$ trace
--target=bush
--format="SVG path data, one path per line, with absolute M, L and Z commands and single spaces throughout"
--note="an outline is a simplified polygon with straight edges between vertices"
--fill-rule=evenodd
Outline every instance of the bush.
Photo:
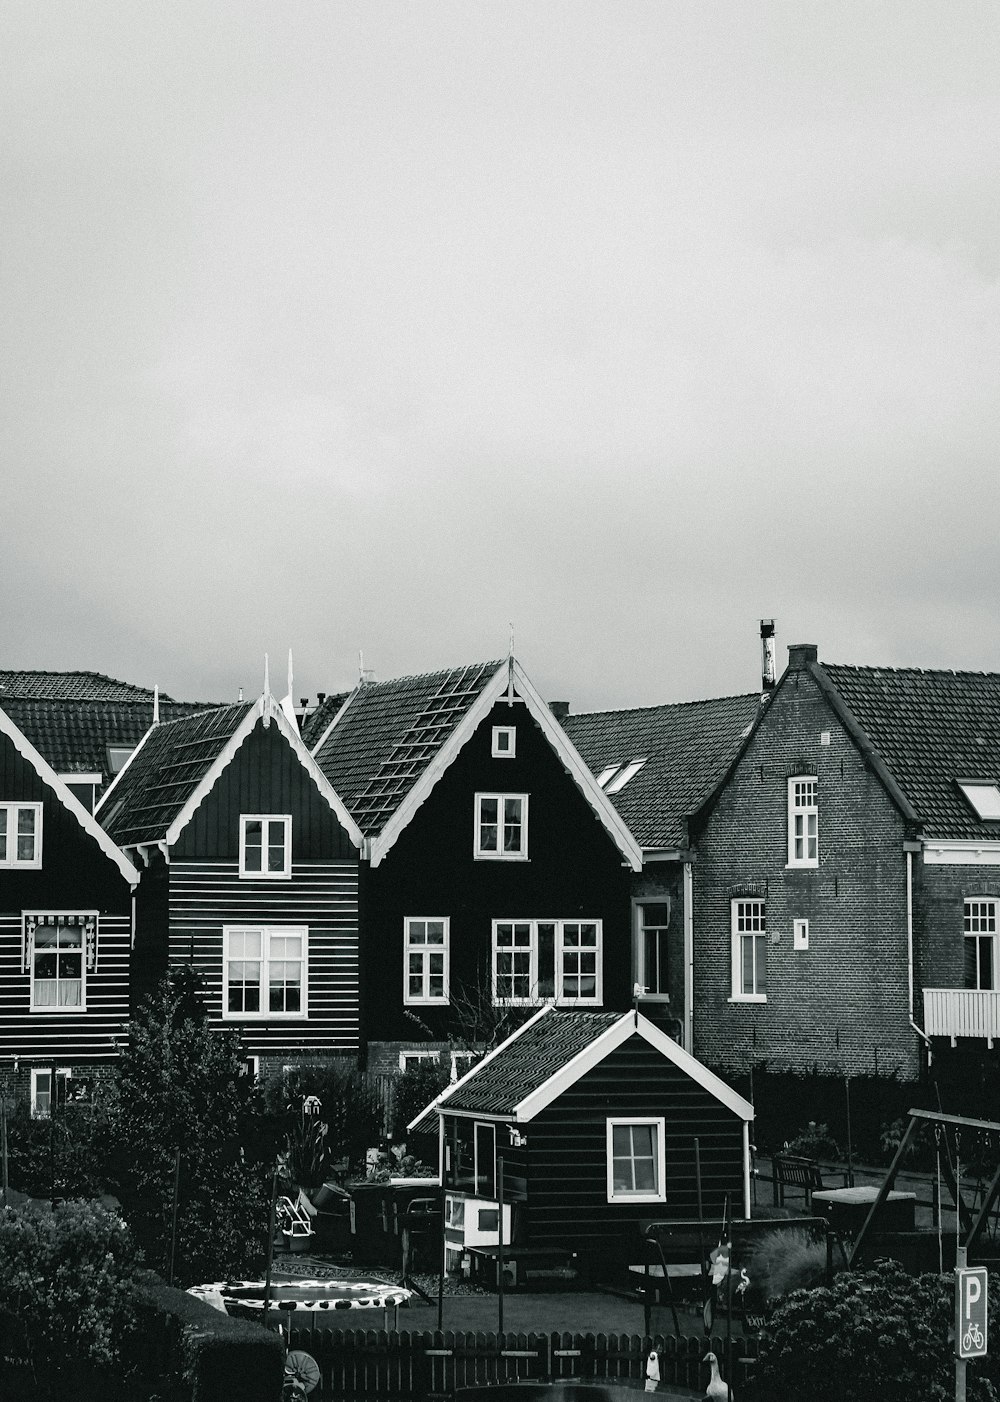
M 757 1375 L 759 1394 L 772 1402 L 870 1402 L 875 1397 L 881 1402 L 945 1402 L 953 1396 L 953 1357 L 950 1331 L 953 1321 L 953 1278 L 934 1275 L 909 1276 L 896 1262 L 880 1260 L 872 1270 L 841 1273 L 831 1286 L 792 1293 L 772 1311 L 763 1334 Z M 985 1402 L 995 1395 L 989 1390 L 998 1380 L 996 1358 L 970 1368 L 968 1402 Z M 1000 1313 L 996 1300 L 991 1315 Z
M 334 1166 L 363 1162 L 366 1150 L 382 1138 L 384 1116 L 381 1096 L 376 1079 L 346 1064 L 342 1066 L 326 1064 L 296 1066 L 282 1077 L 269 1081 L 263 1088 L 264 1109 L 280 1137 L 293 1133 L 301 1115 L 301 1107 L 306 1097 L 315 1096 L 320 1102 L 319 1120 L 328 1126 L 324 1141 L 324 1166 L 331 1171 Z
M 60 1107 L 52 1118 L 36 1119 L 31 1117 L 29 1105 L 21 1102 L 8 1119 L 9 1178 L 11 1185 L 33 1197 L 47 1198 L 53 1195 L 63 1198 L 95 1197 L 108 1188 L 106 1117 L 99 1106 L 71 1104 Z
M 827 1125 L 809 1121 L 805 1129 L 784 1144 L 784 1152 L 811 1158 L 838 1159 L 843 1156 L 840 1147 L 832 1135 Z
M 9 1355 L 28 1363 L 41 1395 L 65 1390 L 68 1381 L 98 1370 L 119 1370 L 134 1324 L 133 1291 L 138 1269 L 138 1253 L 122 1219 L 98 1206 L 82 1203 L 69 1203 L 48 1214 L 8 1208 L 0 1213 L 0 1312 L 7 1318 Z
M 450 1067 L 433 1060 L 425 1059 L 410 1065 L 396 1080 L 393 1089 L 392 1138 L 398 1141 L 405 1141 L 409 1137 L 407 1125 L 423 1110 L 448 1086 L 450 1079 Z
M 747 1264 L 747 1270 L 751 1280 L 751 1299 L 755 1308 L 770 1306 L 795 1290 L 808 1289 L 823 1283 L 826 1273 L 827 1251 L 825 1242 L 803 1227 L 788 1230 L 776 1229 L 753 1239 Z
M 252 1322 L 233 1318 L 148 1274 L 136 1287 L 136 1307 L 143 1335 L 145 1359 L 140 1361 L 145 1376 L 187 1393 L 194 1402 L 272 1402 L 280 1396 L 285 1351 L 279 1335 Z

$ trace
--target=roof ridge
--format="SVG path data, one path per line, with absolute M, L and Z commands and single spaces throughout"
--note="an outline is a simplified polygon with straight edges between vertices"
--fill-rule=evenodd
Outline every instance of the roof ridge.
M 698 698 L 685 701 L 656 703 L 648 706 L 636 707 L 624 707 L 613 709 L 571 713 L 566 719 L 570 721 L 600 715 L 632 715 L 669 709 L 677 709 L 702 705 L 717 704 L 726 701 L 743 701 L 758 697 L 759 692 L 751 691 L 749 692 L 728 694 L 720 697 Z
M 467 671 L 473 668 L 484 668 L 488 667 L 499 668 L 507 659 L 501 658 L 496 660 L 488 659 L 484 661 L 472 662 L 439 669 L 431 672 L 411 674 L 374 681 L 361 683 L 359 688 L 363 691 L 414 681 L 428 681 L 434 678 L 447 676 L 457 672 Z M 353 689 L 358 691 L 358 686 Z
M 827 669 L 834 668 L 856 672 L 887 672 L 897 674 L 928 676 L 994 678 L 1000 681 L 1000 672 L 993 672 L 971 669 L 904 667 L 876 664 L 856 664 L 827 662 L 821 660 L 819 665 Z

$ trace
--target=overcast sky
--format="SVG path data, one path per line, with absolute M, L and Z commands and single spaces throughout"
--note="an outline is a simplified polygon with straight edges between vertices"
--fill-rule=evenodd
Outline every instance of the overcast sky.
M 640 0 L 404 0 L 175 0 L 162 4 L 4 0 L 0 9 L 0 352 L 2 457 L 0 667 L 97 669 L 196 699 L 260 691 L 266 649 L 280 695 L 288 646 L 295 650 L 297 696 L 353 685 L 359 648 L 380 679 L 505 654 L 512 620 L 517 654 L 543 693 L 585 710 L 745 691 L 759 685 L 758 618 L 777 618 L 780 664 L 788 642 L 813 641 L 827 661 L 1000 669 L 1000 287 L 1000 7 L 987 3 Z

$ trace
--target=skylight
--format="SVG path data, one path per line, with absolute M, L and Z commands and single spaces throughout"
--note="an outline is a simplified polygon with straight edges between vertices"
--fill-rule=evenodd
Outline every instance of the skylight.
M 1000 787 L 994 782 L 976 781 L 978 782 L 959 782 L 960 789 L 981 820 L 1000 820 Z
M 619 792 L 638 772 L 646 762 L 645 757 L 631 762 L 624 766 L 610 781 L 606 783 L 605 792 L 611 794 Z
M 597 778 L 598 785 L 603 788 L 611 778 L 619 770 L 619 765 L 615 764 L 607 767 L 601 771 Z

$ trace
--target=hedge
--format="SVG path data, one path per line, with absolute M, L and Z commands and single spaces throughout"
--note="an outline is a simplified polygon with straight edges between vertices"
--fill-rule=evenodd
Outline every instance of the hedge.
M 170 1287 L 151 1274 L 140 1281 L 136 1292 L 140 1356 L 136 1359 L 141 1373 L 168 1381 L 177 1397 L 191 1398 L 191 1402 L 279 1402 L 283 1381 L 284 1345 L 280 1335 L 253 1322 L 230 1317 L 181 1290 Z

